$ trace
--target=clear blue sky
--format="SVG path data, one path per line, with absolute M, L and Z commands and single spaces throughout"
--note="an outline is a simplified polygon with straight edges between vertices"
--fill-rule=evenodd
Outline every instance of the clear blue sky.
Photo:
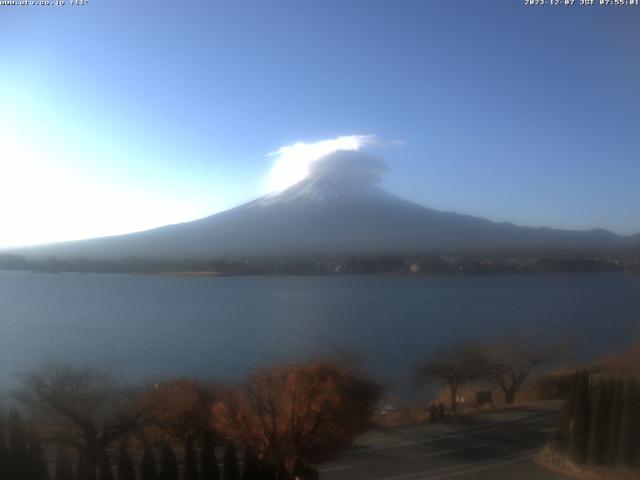
M 523 1 L 331 0 L 241 0 L 186 2 L 158 0 L 90 0 L 87 6 L 72 6 L 68 0 L 65 7 L 0 6 L 0 193 L 0 246 L 120 233 L 200 217 L 235 205 L 262 193 L 265 178 L 278 157 L 268 154 L 296 142 L 312 143 L 352 134 L 377 136 L 367 151 L 385 160 L 391 168 L 382 185 L 392 192 L 428 206 L 530 225 L 586 229 L 600 226 L 621 233 L 640 233 L 640 7 L 525 7 Z

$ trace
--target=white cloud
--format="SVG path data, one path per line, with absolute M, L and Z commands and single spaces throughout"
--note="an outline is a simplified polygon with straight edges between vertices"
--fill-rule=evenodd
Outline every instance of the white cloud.
M 340 150 L 327 155 L 316 161 L 310 163 L 309 173 L 309 177 L 330 175 L 335 178 L 339 177 L 366 183 L 377 183 L 381 181 L 382 175 L 386 172 L 387 168 L 386 164 L 381 160 L 377 158 L 361 152 L 350 150 Z
M 338 150 L 346 150 L 357 151 L 364 147 L 378 143 L 375 135 L 347 135 L 312 143 L 300 142 L 284 146 L 268 155 L 277 157 L 270 170 L 263 180 L 263 190 L 268 193 L 280 191 L 296 183 L 304 178 L 309 174 L 311 164 L 322 157 Z

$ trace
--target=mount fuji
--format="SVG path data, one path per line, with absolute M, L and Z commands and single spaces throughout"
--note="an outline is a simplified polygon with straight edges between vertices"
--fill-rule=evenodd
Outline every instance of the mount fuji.
M 472 216 L 434 210 L 400 198 L 377 186 L 386 167 L 380 160 L 360 152 L 336 151 L 312 163 L 309 175 L 301 181 L 281 192 L 261 197 L 244 205 L 191 222 L 166 226 L 137 233 L 21 249 L 20 254 L 35 256 L 80 257 L 104 259 L 130 257 L 153 258 L 197 258 L 298 255 L 409 255 L 430 253 L 455 254 L 467 253 L 486 254 L 509 253 L 554 253 L 606 252 L 640 244 L 640 236 L 624 237 L 605 230 L 577 231 L 524 227 L 508 223 L 498 223 Z

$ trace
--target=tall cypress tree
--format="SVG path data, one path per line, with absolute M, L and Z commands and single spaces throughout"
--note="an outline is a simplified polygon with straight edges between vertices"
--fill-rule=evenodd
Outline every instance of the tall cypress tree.
M 136 476 L 135 471 L 133 460 L 124 446 L 122 446 L 118 453 L 117 476 L 117 480 L 136 480 Z
M 259 471 L 258 480 L 277 480 L 277 475 L 276 468 L 272 465 L 267 462 L 259 462 Z
M 618 448 L 620 433 L 620 424 L 622 415 L 623 403 L 624 382 L 622 378 L 617 375 L 614 380 L 609 420 L 608 450 L 607 457 L 607 463 L 614 464 L 618 461 Z
M 96 476 L 95 474 L 96 472 L 91 469 L 87 463 L 83 455 L 79 455 L 77 459 L 76 469 L 75 476 L 76 480 L 95 480 Z
M 29 456 L 26 441 L 26 437 L 22 420 L 18 412 L 14 411 L 10 413 L 9 424 L 9 473 L 8 478 L 13 479 L 20 480 L 29 478 L 30 470 Z
M 638 423 L 639 419 L 638 410 L 638 392 L 635 378 L 630 378 L 626 383 L 624 391 L 624 398 L 620 426 L 618 450 L 618 462 L 631 467 L 636 465 L 638 450 L 638 431 L 639 427 Z
M 70 460 L 65 451 L 62 447 L 59 447 L 57 453 L 56 465 L 55 470 L 55 480 L 74 480 L 73 470 L 72 469 Z
M 573 420 L 573 412 L 578 385 L 578 381 L 580 377 L 580 372 L 577 372 L 572 375 L 568 381 L 569 384 L 567 390 L 568 394 L 564 404 L 562 415 L 562 420 L 560 430 L 560 437 L 568 440 L 571 425 Z
M 227 449 L 224 455 L 223 462 L 224 480 L 238 480 L 240 479 L 237 455 L 235 447 L 232 442 L 228 442 Z
M 6 444 L 2 421 L 4 419 L 0 417 L 0 471 L 3 475 L 7 476 L 9 473 L 9 458 L 8 449 Z
M 214 443 L 210 432 L 206 432 L 203 437 L 201 451 L 201 461 L 200 480 L 220 480 L 220 473 L 216 456 Z
M 156 480 L 157 476 L 156 471 L 156 460 L 152 450 L 146 445 L 141 459 L 140 466 L 140 480 Z
M 573 410 L 573 419 L 570 426 L 569 437 L 569 453 L 574 462 L 581 463 L 586 463 L 589 438 L 590 414 L 590 375 L 588 371 L 584 370 L 579 376 Z
M 29 453 L 30 480 L 49 480 L 50 477 L 46 460 L 41 444 L 38 438 L 35 436 L 31 439 Z
M 600 377 L 592 392 L 591 418 L 588 451 L 588 463 L 597 465 L 605 463 L 608 443 L 607 441 L 608 431 L 609 411 L 610 407 L 609 402 L 609 388 L 603 377 Z
M 258 480 L 259 472 L 259 467 L 258 460 L 254 452 L 250 449 L 245 452 L 243 467 L 243 472 L 242 476 L 243 480 Z
M 176 457 L 173 451 L 169 445 L 165 443 L 162 447 L 161 452 L 161 467 L 159 475 L 159 480 L 179 480 L 178 466 Z
M 183 470 L 183 480 L 198 480 L 198 472 L 197 457 L 192 438 L 188 436 L 185 443 L 184 455 Z
M 98 480 L 113 480 L 113 476 L 111 466 L 111 462 L 109 457 L 107 453 L 104 453 L 101 458 L 100 463 L 98 469 Z

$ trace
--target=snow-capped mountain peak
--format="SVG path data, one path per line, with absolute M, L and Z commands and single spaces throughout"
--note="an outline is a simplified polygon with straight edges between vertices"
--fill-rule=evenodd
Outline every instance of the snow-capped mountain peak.
M 345 151 L 336 151 L 318 160 L 312 164 L 309 175 L 301 181 L 282 191 L 270 194 L 255 201 L 258 205 L 265 206 L 296 201 L 325 202 L 375 202 L 395 200 L 400 200 L 375 185 L 380 181 L 380 175 L 386 168 L 382 162 L 361 152 Z
M 319 202 L 371 202 L 388 201 L 394 199 L 395 197 L 369 182 L 355 181 L 330 175 L 308 177 L 285 190 L 265 196 L 257 200 L 257 205 L 264 206 L 298 201 Z

